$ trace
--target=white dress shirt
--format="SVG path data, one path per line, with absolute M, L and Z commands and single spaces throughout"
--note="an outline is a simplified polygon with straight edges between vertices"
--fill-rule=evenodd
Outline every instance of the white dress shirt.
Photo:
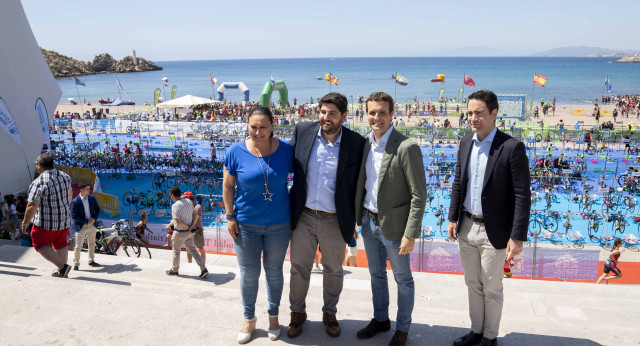
M 377 199 L 379 188 L 379 174 L 382 161 L 387 143 L 394 126 L 391 126 L 381 137 L 377 142 L 376 140 L 373 131 L 370 134 L 370 138 L 371 148 L 366 160 L 365 169 L 366 173 L 365 188 L 366 192 L 364 202 L 364 208 L 365 208 L 374 213 L 378 213 Z
M 495 127 L 486 138 L 481 143 L 475 133 L 472 139 L 472 149 L 469 158 L 469 162 L 467 170 L 467 193 L 463 205 L 468 212 L 476 216 L 483 216 L 481 201 L 482 190 L 483 186 L 485 173 L 489 152 L 497 130 Z
M 84 197 L 80 196 L 81 198 L 82 203 L 84 207 L 84 210 L 86 219 L 91 219 L 91 215 L 88 198 L 89 195 L 87 194 L 88 195 Z
M 335 191 L 338 161 L 342 133 L 340 128 L 340 133 L 335 143 L 328 143 L 322 136 L 320 127 L 311 150 L 307 168 L 308 169 L 306 178 L 307 188 L 307 198 L 305 203 L 305 207 L 316 210 L 332 213 L 336 213 L 335 202 Z

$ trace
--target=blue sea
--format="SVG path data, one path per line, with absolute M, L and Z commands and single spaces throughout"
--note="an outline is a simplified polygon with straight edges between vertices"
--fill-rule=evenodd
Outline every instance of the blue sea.
M 611 95 L 640 93 L 640 64 L 626 63 L 609 63 L 615 58 L 480 57 L 428 57 L 424 58 L 334 58 L 234 60 L 184 61 L 155 61 L 165 69 L 160 71 L 117 74 L 124 90 L 123 97 L 134 101 L 138 104 L 153 103 L 153 93 L 156 88 L 162 89 L 161 76 L 167 76 L 169 83 L 166 92 L 167 100 L 171 98 L 171 86 L 177 86 L 176 98 L 189 94 L 204 97 L 214 96 L 209 74 L 213 74 L 219 81 L 215 88 L 224 82 L 243 82 L 250 90 L 250 101 L 257 101 L 265 84 L 270 80 L 270 75 L 285 82 L 289 91 L 289 103 L 296 97 L 299 104 L 315 100 L 332 90 L 342 93 L 356 101 L 359 95 L 367 96 L 374 91 L 386 91 L 399 102 L 436 100 L 441 87 L 445 89 L 444 97 L 451 98 L 457 97 L 465 72 L 475 80 L 476 88 L 464 86 L 464 96 L 478 89 L 489 89 L 499 94 L 527 94 L 527 103 L 532 95 L 536 103 L 542 98 L 549 101 L 555 96 L 558 104 L 587 104 L 605 94 L 604 83 L 607 75 L 612 85 Z M 78 86 L 79 95 L 94 105 L 100 97 L 112 99 L 119 95 L 115 74 L 103 74 L 78 77 L 87 87 Z M 66 103 L 68 98 L 79 98 L 73 79 L 63 79 L 58 81 L 63 93 L 60 102 Z M 224 94 L 225 100 L 242 101 L 242 93 L 238 90 L 227 90 Z M 545 87 L 533 86 L 534 72 L 548 78 Z M 408 86 L 396 85 L 391 77 L 396 72 L 409 80 Z M 318 77 L 324 77 L 329 72 L 339 78 L 339 86 L 334 86 Z M 438 74 L 446 74 L 445 83 L 432 83 L 429 79 L 436 78 Z M 278 95 L 272 95 L 272 100 L 278 100 Z

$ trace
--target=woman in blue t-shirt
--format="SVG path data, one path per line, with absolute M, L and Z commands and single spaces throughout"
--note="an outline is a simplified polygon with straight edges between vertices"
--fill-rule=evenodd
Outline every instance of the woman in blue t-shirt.
M 241 274 L 241 291 L 244 310 L 244 324 L 238 335 L 238 343 L 247 343 L 256 327 L 255 305 L 258 291 L 262 253 L 265 272 L 268 297 L 269 328 L 268 335 L 271 340 L 279 339 L 280 327 L 278 320 L 279 308 L 283 287 L 283 264 L 290 238 L 290 209 L 287 182 L 288 173 L 292 171 L 293 150 L 288 142 L 273 137 L 274 119 L 270 110 L 265 107 L 256 107 L 250 113 L 248 119 L 249 138 L 244 141 L 234 144 L 226 154 L 224 166 L 223 195 L 227 219 L 227 228 L 235 243 L 236 252 Z

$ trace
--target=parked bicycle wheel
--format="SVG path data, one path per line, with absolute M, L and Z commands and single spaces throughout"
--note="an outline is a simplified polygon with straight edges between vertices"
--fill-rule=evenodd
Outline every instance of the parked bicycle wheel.
M 146 245 L 141 241 L 136 239 L 132 239 L 131 242 L 135 244 L 134 252 L 136 255 L 135 257 L 145 258 L 152 259 L 150 251 Z
M 130 191 L 126 191 L 124 195 L 123 196 L 122 202 L 124 206 L 129 206 L 133 204 L 135 205 L 134 194 Z
M 545 218 L 544 225 L 543 225 L 545 230 L 547 230 L 552 233 L 554 233 L 557 231 L 558 227 L 558 222 L 556 218 L 552 216 L 549 216 Z

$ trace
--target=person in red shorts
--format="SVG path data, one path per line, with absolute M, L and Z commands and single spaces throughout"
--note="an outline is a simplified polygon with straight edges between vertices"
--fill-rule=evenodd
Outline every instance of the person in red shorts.
M 618 238 L 614 239 L 614 244 L 609 257 L 605 262 L 604 266 L 603 273 L 597 280 L 596 284 L 599 284 L 603 279 L 608 284 L 608 280 L 621 278 L 622 276 L 621 270 L 618 267 L 618 263 L 621 253 L 627 249 L 621 249 L 622 245 L 622 240 Z M 615 275 L 606 276 L 611 272 Z
M 28 201 L 21 231 L 26 234 L 33 218 L 33 226 L 30 234 L 33 246 L 44 258 L 55 265 L 58 269 L 51 276 L 66 278 L 71 268 L 67 263 L 68 257 L 67 236 L 70 225 L 70 204 L 72 193 L 71 178 L 65 173 L 54 169 L 54 160 L 50 154 L 40 154 L 36 159 L 36 168 L 40 175 L 29 185 Z

